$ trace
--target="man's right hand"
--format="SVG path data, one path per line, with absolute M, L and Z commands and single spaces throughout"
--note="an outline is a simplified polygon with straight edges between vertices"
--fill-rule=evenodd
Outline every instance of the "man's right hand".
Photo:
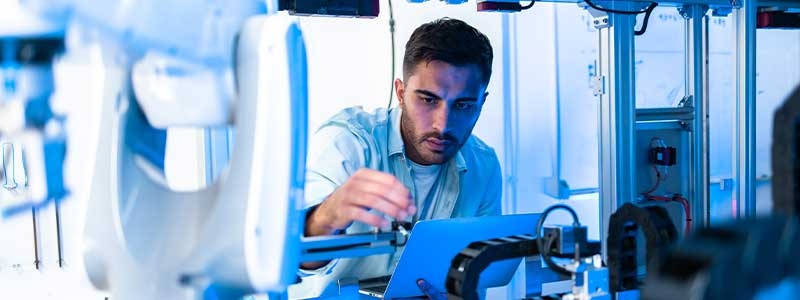
M 417 209 L 414 205 L 408 189 L 396 178 L 390 174 L 370 169 L 359 169 L 348 180 L 331 194 L 306 218 L 305 235 L 309 236 L 328 235 L 349 226 L 354 220 L 377 227 L 387 227 L 390 221 L 369 211 L 373 210 L 394 218 L 398 220 L 405 220 L 407 216 L 415 215 Z

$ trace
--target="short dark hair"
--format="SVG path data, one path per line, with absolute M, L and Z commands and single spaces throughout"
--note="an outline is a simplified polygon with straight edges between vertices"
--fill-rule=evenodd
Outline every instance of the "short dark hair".
M 477 66 L 481 72 L 482 82 L 487 85 L 491 76 L 493 53 L 492 48 L 488 38 L 481 32 L 461 20 L 449 18 L 441 18 L 422 25 L 413 32 L 406 45 L 403 63 L 404 81 L 410 76 L 416 66 L 421 62 L 427 63 L 436 60 L 448 63 L 452 65 L 461 67 L 473 64 Z

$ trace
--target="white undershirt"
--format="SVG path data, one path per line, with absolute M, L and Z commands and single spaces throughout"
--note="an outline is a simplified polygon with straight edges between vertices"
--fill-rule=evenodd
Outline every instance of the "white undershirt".
M 434 189 L 439 178 L 442 165 L 438 164 L 427 165 L 421 165 L 409 160 L 411 168 L 411 174 L 415 187 L 416 192 L 415 199 L 418 211 L 418 219 L 430 219 L 432 212 L 432 208 L 428 207 L 432 202 L 435 193 Z

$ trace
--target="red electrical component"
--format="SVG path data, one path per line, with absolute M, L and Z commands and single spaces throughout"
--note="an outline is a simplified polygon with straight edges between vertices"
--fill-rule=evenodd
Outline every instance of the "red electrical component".
M 780 11 L 766 11 L 757 13 L 757 21 L 756 28 L 770 28 L 793 29 L 800 29 L 800 14 Z

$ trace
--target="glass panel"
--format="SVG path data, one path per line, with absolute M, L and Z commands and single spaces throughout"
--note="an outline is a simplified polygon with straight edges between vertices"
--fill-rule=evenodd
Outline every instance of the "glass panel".
M 725 17 L 710 17 L 709 24 L 709 131 L 710 220 L 712 224 L 734 217 L 736 209 L 735 204 L 732 200 L 733 186 L 733 171 L 732 166 L 733 144 L 735 125 L 735 68 L 736 64 L 735 49 L 735 32 L 734 19 L 732 15 Z
M 598 115 L 599 103 L 597 97 L 593 95 L 594 79 L 596 72 L 596 61 L 598 57 L 598 33 L 592 24 L 592 18 L 584 9 L 571 5 L 557 5 L 556 40 L 558 60 L 556 66 L 558 76 L 557 89 L 557 135 L 560 153 L 561 178 L 567 182 L 571 190 L 598 188 Z
M 656 7 L 650 17 L 646 31 L 643 35 L 635 37 L 636 108 L 671 107 L 676 107 L 685 94 L 685 58 L 684 53 L 685 43 L 684 38 L 685 20 L 674 7 Z M 637 20 L 637 30 L 642 27 L 643 15 L 638 15 Z

